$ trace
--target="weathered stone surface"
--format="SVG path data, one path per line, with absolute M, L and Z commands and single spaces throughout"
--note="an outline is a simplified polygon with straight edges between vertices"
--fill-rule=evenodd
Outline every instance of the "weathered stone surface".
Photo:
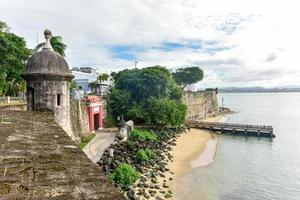
M 88 109 L 84 102 L 83 102 L 80 100 L 75 100 L 71 99 L 70 102 L 70 113 L 71 127 L 74 134 L 74 137 L 77 139 L 74 141 L 77 141 L 81 139 L 90 133 L 89 124 Z
M 75 144 L 55 121 L 53 115 L 49 113 L 26 112 L 18 111 L 4 111 L 0 110 L 0 116 L 3 116 L 4 121 L 0 123 L 0 194 L 1 200 L 20 199 L 28 199 L 32 200 L 39 199 L 52 199 L 67 200 L 72 199 L 93 199 L 118 200 L 124 198 L 108 180 L 99 167 L 90 161 L 87 157 Z
M 184 94 L 184 100 L 188 108 L 188 110 L 186 118 L 188 120 L 192 120 L 196 118 L 200 118 L 200 119 L 205 117 L 205 110 L 206 112 L 206 116 L 210 115 L 218 110 L 218 107 L 217 94 L 215 90 L 210 90 L 212 91 L 197 91 L 199 92 L 185 91 Z
M 52 50 L 43 50 L 34 54 L 28 61 L 27 66 L 27 70 L 25 74 L 25 75 L 46 74 L 47 76 L 51 75 L 56 76 L 70 77 L 71 80 L 74 76 L 72 74 L 66 61 L 63 57 L 56 52 Z
M 72 74 L 66 61 L 62 56 L 53 50 L 50 43 L 51 35 L 51 31 L 45 30 L 44 34 L 46 39 L 46 42 L 42 50 L 33 54 L 29 59 L 27 63 L 27 67 L 26 72 L 21 76 L 26 80 L 27 86 L 26 97 L 27 95 L 27 111 L 49 111 L 54 113 L 55 120 L 73 140 L 76 140 L 71 128 L 70 119 L 70 92 L 69 88 L 70 82 L 74 76 Z

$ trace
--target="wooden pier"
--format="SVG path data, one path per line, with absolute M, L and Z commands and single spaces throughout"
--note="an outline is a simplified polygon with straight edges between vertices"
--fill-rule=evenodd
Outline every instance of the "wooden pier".
M 256 136 L 261 137 L 267 137 L 274 138 L 275 136 L 273 132 L 273 127 L 268 125 L 252 125 L 242 124 L 228 123 L 210 122 L 198 121 L 194 121 L 190 123 L 190 127 L 198 128 L 200 129 L 204 129 L 220 133 L 238 135 Z

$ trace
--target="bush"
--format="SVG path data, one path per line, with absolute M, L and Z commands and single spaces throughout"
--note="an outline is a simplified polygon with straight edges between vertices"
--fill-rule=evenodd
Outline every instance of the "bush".
M 177 127 L 181 126 L 184 122 L 187 109 L 186 105 L 180 100 L 166 99 L 167 98 L 162 99 L 150 98 L 149 103 L 149 107 L 152 109 L 149 109 L 149 114 L 150 112 L 152 117 L 153 115 L 152 121 L 153 123 L 161 126 L 172 127 Z
M 135 129 L 130 133 L 130 140 L 135 141 L 153 141 L 157 140 L 157 136 L 154 132 L 150 131 Z
M 139 178 L 140 174 L 136 171 L 134 167 L 128 164 L 124 163 L 122 163 L 116 168 L 114 172 L 109 175 L 109 178 L 115 182 L 119 185 L 124 189 L 127 189 Z
M 132 141 L 127 141 L 127 143 L 126 144 L 129 149 L 132 150 L 135 148 L 136 144 L 136 142 Z
M 142 149 L 137 152 L 136 156 L 139 162 L 140 160 L 140 162 L 143 161 L 147 162 L 155 158 L 156 156 L 156 154 L 151 150 L 147 148 L 146 149 Z

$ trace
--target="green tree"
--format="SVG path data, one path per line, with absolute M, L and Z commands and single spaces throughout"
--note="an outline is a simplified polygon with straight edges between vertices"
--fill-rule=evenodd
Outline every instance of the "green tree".
M 169 100 L 174 104 L 179 104 L 186 108 L 182 101 L 182 89 L 177 86 L 171 74 L 166 68 L 159 66 L 154 66 L 141 69 L 128 69 L 121 71 L 114 75 L 114 86 L 108 101 L 108 109 L 113 118 L 123 115 L 126 120 L 132 119 L 137 123 L 153 123 L 159 125 L 173 126 L 178 126 L 184 122 L 184 119 L 177 123 L 171 122 L 166 122 L 166 120 L 170 120 L 172 118 L 168 118 L 165 120 L 159 119 L 153 111 L 154 100 L 166 99 L 163 103 L 168 103 Z M 184 116 L 179 117 L 185 119 L 185 112 L 178 112 L 175 110 L 169 109 L 173 117 L 174 111 Z M 164 117 L 166 116 L 160 115 L 158 117 Z M 163 123 L 159 122 L 163 121 Z
M 184 123 L 187 110 L 187 108 L 185 104 L 181 101 L 170 99 L 165 98 L 159 99 L 151 98 L 149 101 L 149 107 L 152 109 L 149 109 L 150 114 L 152 117 L 152 121 L 156 124 L 162 126 L 169 126 L 174 127 L 182 125 Z
M 78 87 L 77 82 L 75 80 L 71 80 L 70 84 L 69 88 L 70 86 L 70 91 L 74 90 L 72 89 L 77 89 Z
M 10 29 L 5 22 L 0 22 L 0 80 L 0 96 L 6 95 L 13 96 L 19 95 L 20 92 L 24 92 L 26 87 L 25 81 L 22 79 L 21 75 L 24 71 L 26 66 L 26 62 L 31 53 L 31 51 L 26 47 L 26 43 L 24 39 L 16 35 L 10 31 Z
M 109 79 L 109 75 L 105 73 L 103 73 L 99 75 L 98 80 L 100 83 L 101 83 L 108 80 Z
M 65 57 L 65 50 L 66 52 L 67 45 L 63 43 L 63 38 L 60 36 L 52 36 L 50 40 L 51 45 L 54 51 L 58 53 L 62 56 Z M 34 52 L 36 52 L 43 48 L 44 44 L 46 43 L 44 42 L 39 44 L 35 47 Z
M 203 70 L 198 67 L 189 67 L 187 68 L 183 68 L 177 69 L 175 73 L 173 73 L 173 76 L 177 84 L 181 86 L 184 89 L 187 85 L 199 82 L 200 81 L 203 79 Z

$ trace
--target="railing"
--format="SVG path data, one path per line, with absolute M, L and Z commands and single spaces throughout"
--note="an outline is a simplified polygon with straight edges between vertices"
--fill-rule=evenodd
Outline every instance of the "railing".
M 241 129 L 246 129 L 250 130 L 251 129 L 260 130 L 273 131 L 273 127 L 269 125 L 251 125 L 243 124 L 227 123 L 211 122 L 195 121 L 196 124 L 199 125 L 214 127 L 230 128 Z
M 10 97 L 6 96 L 8 97 L 0 97 L 0 103 L 7 103 L 19 101 L 24 102 L 26 101 L 26 97 L 21 96 L 19 97 Z

